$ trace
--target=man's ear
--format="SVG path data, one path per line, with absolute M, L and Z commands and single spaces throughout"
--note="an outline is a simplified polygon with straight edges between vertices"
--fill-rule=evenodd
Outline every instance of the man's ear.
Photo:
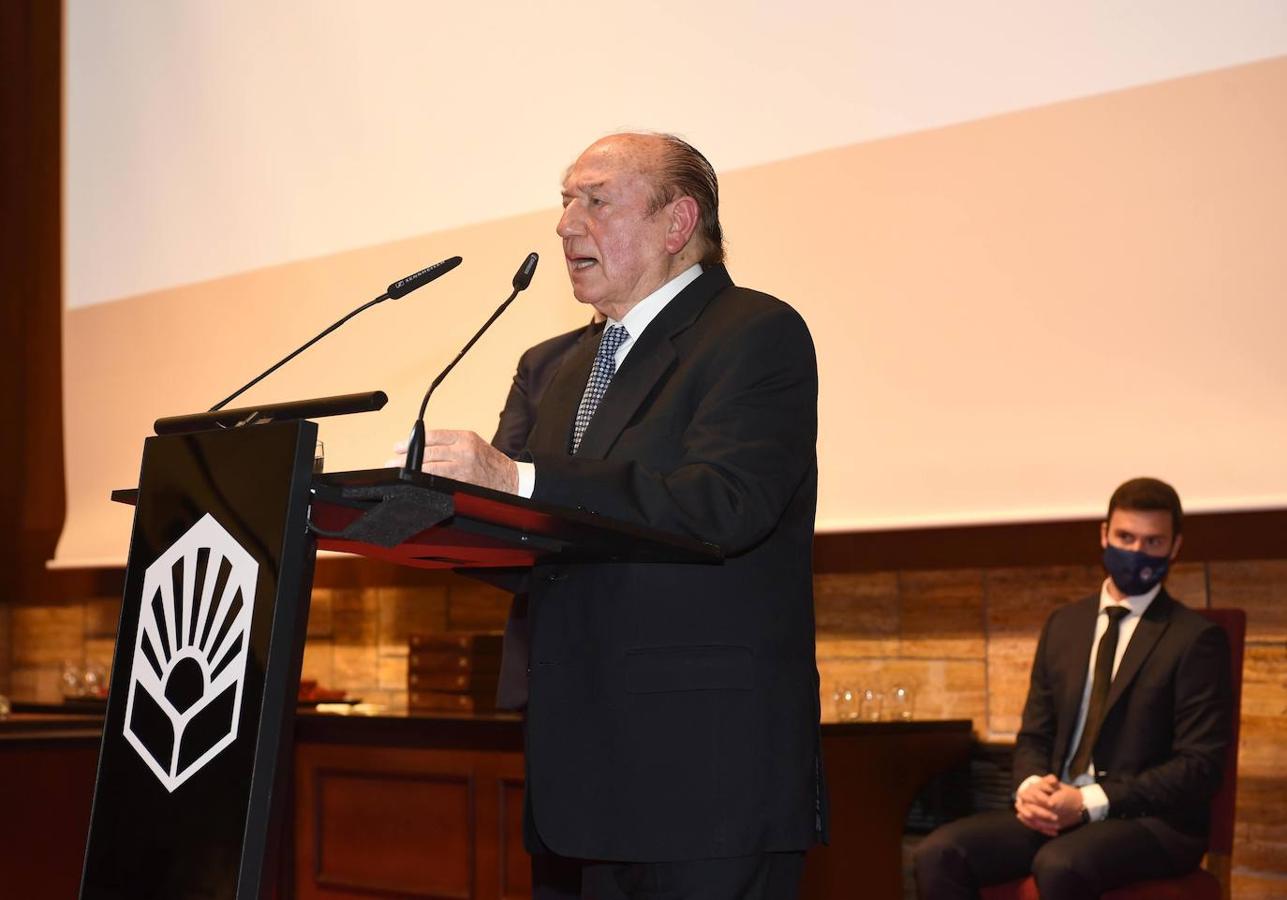
M 1108 521 L 1101 522 L 1101 548 L 1107 548 L 1108 544 Z
M 1183 534 L 1177 534 L 1174 539 L 1173 546 L 1169 556 L 1169 560 L 1174 560 L 1178 555 L 1183 539 Z
M 680 253 L 688 244 L 698 224 L 700 215 L 697 203 L 692 197 L 683 196 L 670 203 L 668 231 L 666 235 L 665 248 L 667 252 L 673 255 Z

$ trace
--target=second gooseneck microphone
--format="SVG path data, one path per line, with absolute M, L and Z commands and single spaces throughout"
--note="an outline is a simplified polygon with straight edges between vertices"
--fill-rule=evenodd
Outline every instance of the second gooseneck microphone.
M 527 288 L 530 284 L 539 259 L 538 254 L 532 251 L 525 259 L 515 274 L 512 283 L 513 290 L 442 372 L 433 380 L 423 398 L 408 444 L 403 473 L 420 471 L 425 451 L 425 414 L 430 397 L 436 388 L 485 332 L 508 307 L 520 292 Z

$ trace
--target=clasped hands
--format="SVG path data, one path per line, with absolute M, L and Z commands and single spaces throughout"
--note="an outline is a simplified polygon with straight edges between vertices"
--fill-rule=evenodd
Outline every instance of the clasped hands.
M 1049 773 L 1017 793 L 1014 804 L 1017 817 L 1024 825 L 1051 838 L 1080 822 L 1084 805 L 1081 791 L 1072 785 L 1061 783 L 1055 775 Z
M 425 473 L 449 478 L 512 494 L 518 492 L 518 472 L 515 462 L 472 431 L 446 430 L 427 430 L 421 470 Z M 395 457 L 387 461 L 385 465 L 403 467 L 408 445 L 404 439 L 394 446 Z

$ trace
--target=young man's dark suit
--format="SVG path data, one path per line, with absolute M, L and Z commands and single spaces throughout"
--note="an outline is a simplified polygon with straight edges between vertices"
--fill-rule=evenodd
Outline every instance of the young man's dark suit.
M 611 382 L 575 456 L 568 453 L 573 423 L 598 342 L 588 339 L 573 350 L 546 391 L 528 447 L 535 469 L 535 501 L 576 508 L 717 543 L 728 557 L 722 565 L 614 564 L 536 567 L 530 580 L 531 666 L 527 740 L 528 849 L 591 860 L 642 861 L 695 860 L 805 849 L 819 840 L 826 823 L 818 739 L 819 709 L 812 600 L 811 550 L 816 499 L 816 360 L 806 325 L 790 307 L 766 295 L 733 286 L 724 266 L 712 266 L 670 302 L 637 339 Z
M 1205 849 L 1211 800 L 1219 786 L 1230 727 L 1229 649 L 1224 631 L 1160 591 L 1140 619 L 1112 681 L 1104 721 L 1092 752 L 1097 778 L 1109 801 L 1108 819 L 1069 829 L 1052 840 L 1026 827 L 1010 812 L 986 813 L 947 825 L 927 838 L 917 852 L 918 880 L 923 897 L 946 898 L 975 896 L 959 882 L 990 884 L 1036 874 L 1043 898 L 1086 895 L 1068 891 L 1068 885 L 1090 884 L 1093 893 L 1143 878 L 1183 873 L 1197 866 Z M 1083 695 L 1100 597 L 1096 595 L 1054 611 L 1045 624 L 1033 664 L 1030 689 L 1016 742 L 1013 785 L 1016 791 L 1027 777 L 1063 772 Z

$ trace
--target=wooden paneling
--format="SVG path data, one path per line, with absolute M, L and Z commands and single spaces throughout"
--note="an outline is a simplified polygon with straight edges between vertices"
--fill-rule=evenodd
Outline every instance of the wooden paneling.
M 900 573 L 899 582 L 902 627 L 899 651 L 902 657 L 984 659 L 986 655 L 984 629 L 985 589 L 982 569 L 937 571 L 912 571 Z
M 1287 765 L 1284 758 L 1287 747 L 1287 643 L 1280 642 L 1246 646 L 1244 661 L 1243 703 L 1240 742 L 1240 773 L 1246 776 L 1287 776 Z
M 0 469 L 5 473 L 0 494 L 0 602 L 53 597 L 56 586 L 44 569 L 61 529 L 65 504 L 62 464 L 61 348 L 62 3 L 19 0 L 0 4 L 0 272 L 4 273 L 4 289 L 0 291 L 0 332 L 6 341 L 0 361 Z
M 357 898 L 376 892 L 402 897 L 526 898 L 530 893 L 530 862 L 522 844 L 522 760 L 518 750 L 502 751 L 434 748 L 436 725 L 404 719 L 382 734 L 380 720 L 336 722 L 310 719 L 304 729 L 313 735 L 296 744 L 296 889 L 298 898 Z M 832 845 L 809 855 L 803 897 L 846 897 L 860 881 L 874 900 L 899 896 L 901 825 L 912 797 L 930 776 L 966 760 L 971 740 L 967 721 L 898 723 L 829 727 L 823 731 L 823 754 L 831 787 Z M 518 722 L 496 723 L 518 737 Z M 388 746 L 417 740 L 426 746 Z M 336 742 L 314 743 L 324 733 Z
M 43 900 L 74 900 L 78 895 L 98 757 L 99 741 L 97 729 L 84 733 L 45 738 L 35 737 L 13 738 L 0 733 L 0 875 L 0 895 L 13 898 L 39 898 Z
M 65 660 L 81 663 L 83 657 L 84 629 L 84 607 L 78 604 L 58 605 L 19 605 L 12 611 L 13 651 L 12 659 L 15 667 L 58 666 Z
M 331 593 L 333 663 L 335 683 L 347 685 L 377 686 L 379 646 L 376 639 L 378 632 L 378 594 L 376 590 L 350 589 L 333 589 Z
M 524 900 L 531 895 L 532 882 L 531 863 L 523 843 L 524 785 L 520 779 L 501 779 L 499 797 L 500 826 L 498 832 L 500 840 L 499 855 L 500 895 L 503 900 Z
M 444 586 L 427 586 L 422 588 L 390 587 L 377 589 L 378 607 L 378 640 L 382 655 L 400 649 L 405 651 L 410 634 L 440 632 L 448 629 L 448 589 Z
M 314 774 L 315 806 L 311 809 L 315 884 L 337 891 L 383 891 L 405 896 L 473 898 L 474 840 L 474 790 L 470 776 L 415 772 L 334 770 L 320 767 Z
M 1213 604 L 1209 603 L 1207 584 L 1208 566 L 1200 562 L 1185 562 L 1178 560 L 1171 566 L 1166 583 L 1167 590 L 1186 605 L 1195 608 L 1204 608 Z M 1218 605 L 1235 606 L 1238 604 L 1225 603 Z
M 1099 519 L 818 534 L 815 543 L 815 570 L 822 573 L 920 570 L 982 567 L 1047 567 L 1065 565 L 1093 565 L 1099 557 Z M 1282 534 L 1287 533 L 1287 508 L 1262 511 L 1187 515 L 1184 524 L 1184 557 L 1189 560 L 1217 561 L 1282 558 Z
M 898 582 L 896 572 L 820 575 L 815 578 L 815 620 L 818 639 L 827 642 L 833 656 L 868 657 L 892 656 L 897 654 L 899 633 Z
M 1017 732 L 1028 687 L 1031 665 L 1041 627 L 1051 612 L 1058 607 L 1098 591 L 1103 578 L 1102 573 L 1090 566 L 1058 566 L 1044 569 L 1008 568 L 989 571 L 986 576 L 987 612 L 988 717 L 985 726 L 987 739 L 1005 738 Z
M 494 587 L 468 578 L 457 578 L 450 584 L 447 629 L 454 631 L 498 631 L 503 629 L 510 608 L 511 594 Z
M 1243 608 L 1247 611 L 1248 621 L 1247 640 L 1254 643 L 1270 641 L 1287 641 L 1287 560 L 1281 559 L 1245 560 L 1233 562 L 1215 562 L 1210 564 L 1210 586 L 1212 605 Z M 1287 543 L 1287 531 L 1280 532 L 1280 539 Z
M 516 893 L 524 889 L 522 869 L 528 865 L 521 838 L 522 757 L 519 751 L 382 747 L 378 733 L 373 731 L 370 744 L 298 742 L 295 783 L 295 885 L 298 898 L 358 898 L 381 892 L 399 897 L 492 898 L 501 896 L 502 885 L 509 882 Z
M 0 695 L 8 695 L 11 691 L 11 650 L 12 646 L 11 625 L 11 606 L 0 600 Z
M 82 604 L 53 603 L 37 605 L 15 604 L 10 610 L 10 626 L 12 643 L 10 681 L 12 693 L 16 697 L 51 702 L 60 701 L 62 694 L 62 672 L 64 661 L 79 666 L 85 662 L 86 642 L 84 631 L 85 612 Z
M 1232 900 L 1281 900 L 1287 896 L 1287 876 L 1275 874 L 1283 870 L 1276 866 L 1272 872 L 1260 871 L 1242 871 L 1235 868 L 1232 875 Z

